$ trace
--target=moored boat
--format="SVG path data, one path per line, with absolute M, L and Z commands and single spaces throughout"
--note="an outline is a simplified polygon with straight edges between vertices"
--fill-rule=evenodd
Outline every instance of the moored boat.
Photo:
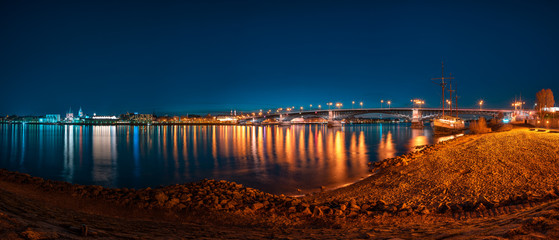
M 434 130 L 435 134 L 451 134 L 459 132 L 465 129 L 465 125 L 464 120 L 458 117 L 458 115 L 456 112 L 456 116 L 452 116 L 452 112 L 453 108 L 452 103 L 452 98 L 453 92 L 455 98 L 454 102 L 455 106 L 454 109 L 458 109 L 457 102 L 458 97 L 456 94 L 456 89 L 452 89 L 452 80 L 455 79 L 451 76 L 449 77 L 445 77 L 444 72 L 444 62 L 442 65 L 441 78 L 435 78 L 432 80 L 441 80 L 440 84 L 442 92 L 441 91 L 442 102 L 442 116 L 437 117 L 433 119 L 432 126 Z M 445 115 L 445 104 L 449 105 L 448 109 L 451 115 Z M 445 99 L 445 91 L 448 91 L 450 95 L 450 99 Z M 450 86 L 446 89 L 448 83 Z
M 464 120 L 458 117 L 450 116 L 446 115 L 438 118 L 435 118 L 432 123 L 433 128 L 436 134 L 454 133 L 462 131 L 465 129 L 465 125 Z
M 342 122 L 340 121 L 333 120 L 329 120 L 327 123 L 327 127 L 340 127 L 342 126 Z

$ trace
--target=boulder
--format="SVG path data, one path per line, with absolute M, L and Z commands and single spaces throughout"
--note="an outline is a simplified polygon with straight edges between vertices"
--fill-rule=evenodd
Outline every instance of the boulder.
M 158 203 L 162 204 L 166 201 L 168 200 L 168 196 L 166 194 L 162 192 L 158 192 L 155 196 L 155 200 L 156 199 Z
M 165 205 L 166 208 L 171 208 L 180 203 L 180 200 L 176 198 L 173 198 L 169 200 Z
M 313 214 L 311 214 L 315 217 L 320 217 L 324 216 L 324 214 L 322 210 L 318 207 L 314 207 Z
M 256 210 L 260 209 L 264 207 L 264 204 L 259 202 L 256 203 L 255 202 L 252 206 L 252 209 L 255 210 Z

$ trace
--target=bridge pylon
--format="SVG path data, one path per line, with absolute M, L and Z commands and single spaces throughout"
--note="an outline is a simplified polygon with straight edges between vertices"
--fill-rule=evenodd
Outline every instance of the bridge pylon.
M 421 113 L 418 108 L 413 108 L 412 111 L 412 123 L 411 128 L 421 129 L 424 127 Z

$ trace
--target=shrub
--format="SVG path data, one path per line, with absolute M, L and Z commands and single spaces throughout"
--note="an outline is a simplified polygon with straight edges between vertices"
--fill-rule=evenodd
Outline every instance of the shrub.
M 480 120 L 474 121 L 471 123 L 469 128 L 471 133 L 475 134 L 479 134 L 491 132 L 491 129 L 487 127 L 487 124 L 485 118 L 481 117 L 478 119 Z

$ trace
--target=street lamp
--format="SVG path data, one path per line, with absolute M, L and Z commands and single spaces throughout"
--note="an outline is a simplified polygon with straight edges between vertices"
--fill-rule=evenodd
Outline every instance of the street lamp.
M 352 101 L 352 109 L 354 109 L 354 107 L 355 101 Z
M 384 102 L 384 100 L 379 101 L 381 102 L 381 108 L 382 110 L 382 105 Z
M 360 102 L 360 105 L 362 109 L 363 107 L 363 102 Z
M 342 106 L 342 103 L 336 103 L 336 108 L 337 106 L 339 110 Z
M 321 109 L 321 105 L 318 105 L 318 109 L 320 110 Z
M 479 102 L 480 110 L 482 110 L 482 106 L 484 102 L 485 101 L 481 100 Z
M 391 101 L 389 101 L 391 100 L 387 101 L 387 103 L 389 107 L 390 110 Z

